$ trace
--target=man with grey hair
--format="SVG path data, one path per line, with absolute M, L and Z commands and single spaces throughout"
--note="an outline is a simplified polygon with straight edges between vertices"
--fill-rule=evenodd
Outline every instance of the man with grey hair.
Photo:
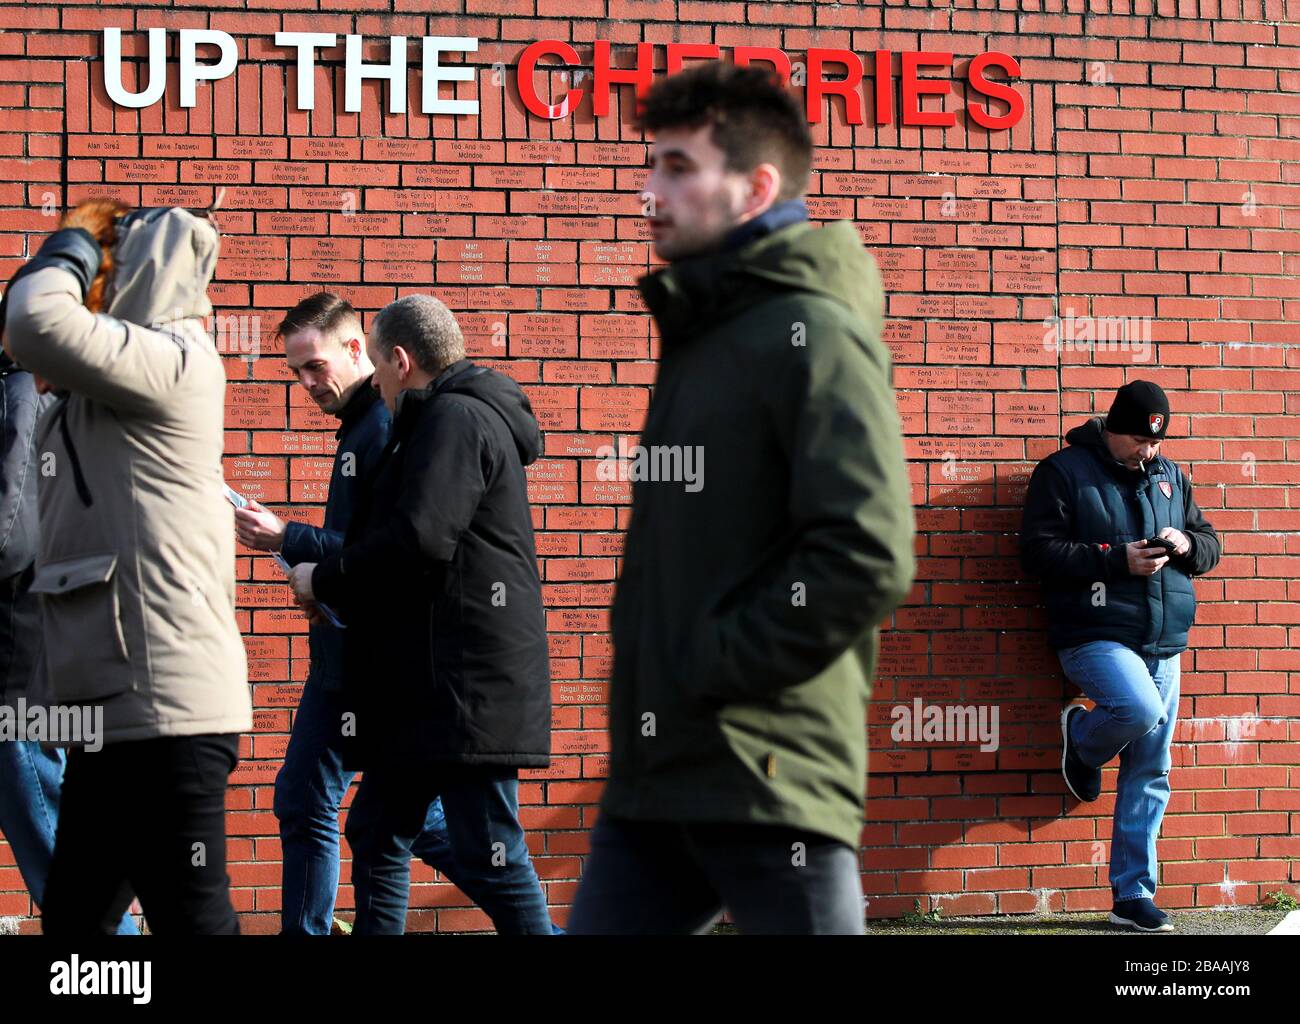
M 517 771 L 549 765 L 551 706 L 546 631 L 524 467 L 540 454 L 540 432 L 526 397 L 513 379 L 467 360 L 460 328 L 449 308 L 432 296 L 411 294 L 384 307 L 372 325 L 366 348 L 375 369 L 373 383 L 393 417 L 391 439 L 369 479 L 338 554 L 295 566 L 290 579 L 298 600 L 312 615 L 318 602 L 331 605 L 346 624 L 343 661 L 344 765 L 365 774 L 344 827 L 353 855 L 357 934 L 402 933 L 408 900 L 410 849 L 434 797 L 442 798 L 457 876 L 483 882 L 494 898 L 484 909 L 502 934 L 551 934 L 546 902 L 518 822 Z

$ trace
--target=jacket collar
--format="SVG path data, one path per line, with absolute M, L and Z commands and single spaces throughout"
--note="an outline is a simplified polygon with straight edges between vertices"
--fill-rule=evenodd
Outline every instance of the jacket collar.
M 808 220 L 809 216 L 805 201 L 800 197 L 775 204 L 758 216 L 736 227 L 726 236 L 723 247 L 725 251 L 742 247 L 749 242 L 765 236 L 786 226 Z
M 341 439 L 346 432 L 369 411 L 375 403 L 382 399 L 372 386 L 373 374 L 360 382 L 338 415 L 340 420 L 340 425 L 336 432 L 336 439 Z
M 807 211 L 801 199 L 781 204 L 740 227 L 747 228 L 756 221 L 761 221 L 751 234 L 741 236 L 739 244 L 679 261 L 638 279 L 638 287 L 649 310 L 656 320 L 663 342 L 670 347 L 695 332 L 734 313 L 753 299 L 750 284 L 758 285 L 745 271 L 753 253 L 752 245 L 760 245 L 773 234 L 807 222 Z
M 472 360 L 466 358 L 453 363 L 446 367 L 426 387 L 406 389 L 397 396 L 394 420 L 394 434 L 398 433 L 401 426 L 410 423 L 418 414 L 418 410 L 448 386 L 453 379 L 466 372 L 477 369 Z

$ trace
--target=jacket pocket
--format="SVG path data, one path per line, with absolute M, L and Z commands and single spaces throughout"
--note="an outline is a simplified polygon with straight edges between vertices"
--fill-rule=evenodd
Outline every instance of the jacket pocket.
M 44 652 L 52 698 L 63 701 L 82 701 L 108 697 L 132 688 L 130 658 L 122 626 L 116 576 L 117 554 L 98 554 L 48 563 L 37 569 L 30 592 L 41 594 Z

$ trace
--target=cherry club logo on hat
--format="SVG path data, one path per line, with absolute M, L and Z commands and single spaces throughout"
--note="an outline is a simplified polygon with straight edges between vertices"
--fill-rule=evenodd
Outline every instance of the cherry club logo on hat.
M 1106 429 L 1113 433 L 1149 437 L 1163 440 L 1166 434 L 1170 412 L 1168 400 L 1163 390 L 1154 382 L 1136 379 L 1118 389 L 1105 422 Z

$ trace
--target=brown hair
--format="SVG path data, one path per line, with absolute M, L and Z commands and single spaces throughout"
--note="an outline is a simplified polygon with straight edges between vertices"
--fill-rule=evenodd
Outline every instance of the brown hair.
M 102 309 L 105 286 L 113 271 L 113 250 L 116 243 L 116 227 L 118 219 L 130 209 L 127 205 L 115 199 L 93 199 L 82 202 L 65 213 L 60 224 L 61 228 L 79 227 L 88 231 L 99 244 L 102 252 L 102 261 L 98 272 L 87 291 L 83 304 L 94 313 Z
M 283 337 L 306 328 L 314 328 L 326 335 L 332 334 L 347 320 L 352 319 L 360 323 L 361 319 L 352 305 L 344 298 L 328 291 L 321 291 L 306 297 L 287 313 L 276 329 L 275 337 Z
M 642 130 L 656 133 L 666 128 L 695 129 L 709 124 L 712 142 L 724 152 L 728 170 L 747 173 L 766 161 L 775 164 L 781 172 L 781 189 L 776 201 L 798 198 L 807 191 L 813 155 L 813 145 L 805 114 L 798 101 L 774 72 L 756 67 L 741 67 L 719 60 L 694 66 L 656 83 L 645 96 L 637 119 Z

